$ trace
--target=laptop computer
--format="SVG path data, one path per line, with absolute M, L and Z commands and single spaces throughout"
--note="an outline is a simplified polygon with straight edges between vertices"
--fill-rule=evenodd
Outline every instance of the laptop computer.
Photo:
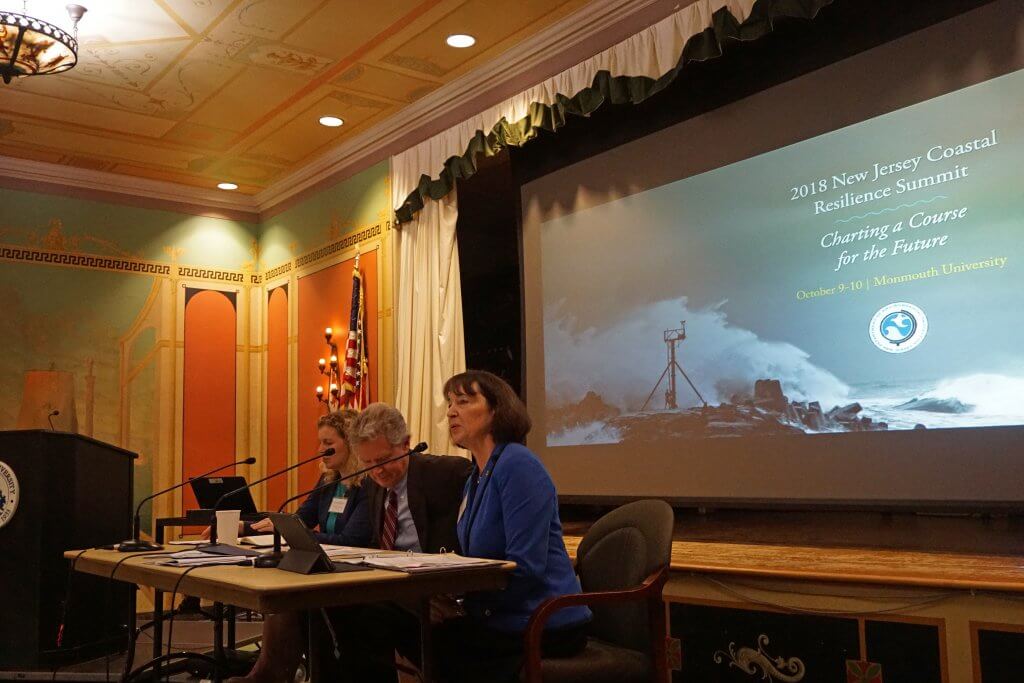
M 223 477 L 208 477 L 192 479 L 190 485 L 201 509 L 212 510 L 214 506 L 223 495 L 247 485 L 243 476 L 225 476 Z M 227 498 L 220 505 L 220 510 L 240 510 L 243 515 L 257 513 L 256 507 L 249 489 L 245 489 Z

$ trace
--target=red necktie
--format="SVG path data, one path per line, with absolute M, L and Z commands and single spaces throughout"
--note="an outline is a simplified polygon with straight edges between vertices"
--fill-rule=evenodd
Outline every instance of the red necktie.
M 398 518 L 397 503 L 397 496 L 394 490 L 390 490 L 384 513 L 381 537 L 381 548 L 384 550 L 394 550 L 397 535 Z

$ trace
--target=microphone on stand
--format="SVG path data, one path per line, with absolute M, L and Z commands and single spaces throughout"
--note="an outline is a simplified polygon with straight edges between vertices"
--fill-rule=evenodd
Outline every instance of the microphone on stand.
M 243 464 L 250 465 L 256 463 L 256 458 L 251 456 L 242 460 L 217 467 L 204 474 L 189 478 L 164 490 L 154 493 L 140 501 L 136 508 L 133 520 L 133 538 L 118 545 L 116 549 L 121 552 L 144 552 L 162 550 L 162 546 L 140 539 L 141 529 L 141 522 L 140 513 L 142 505 L 149 500 L 179 488 L 189 483 L 193 480 L 205 477 L 227 468 Z
M 367 473 L 377 468 L 411 456 L 412 454 L 424 452 L 428 447 L 426 442 L 421 442 L 414 447 L 402 454 L 332 481 L 325 483 L 291 497 L 282 502 L 277 510 L 278 514 L 283 511 L 287 504 L 305 496 L 310 495 L 321 490 Z M 254 561 L 254 566 L 258 568 L 271 568 L 276 567 L 283 556 L 281 548 L 281 535 L 275 526 L 273 534 L 274 538 L 273 552 L 262 555 Z
M 228 498 L 256 485 L 278 476 L 296 468 L 334 454 L 335 450 L 331 447 L 316 455 L 298 462 L 285 468 L 224 494 L 217 500 L 212 509 L 213 513 L 210 525 L 210 544 L 203 546 L 197 546 L 197 550 L 213 554 L 228 555 L 240 555 L 249 556 L 251 552 L 226 544 L 218 544 L 217 539 L 217 526 L 216 513 L 222 503 Z
M 55 409 L 49 413 L 47 417 L 51 429 L 54 433 L 56 431 L 53 423 L 52 418 L 60 415 L 60 410 Z

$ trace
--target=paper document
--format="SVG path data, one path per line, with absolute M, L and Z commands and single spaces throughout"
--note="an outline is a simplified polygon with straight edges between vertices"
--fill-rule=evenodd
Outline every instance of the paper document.
M 244 536 L 239 539 L 239 544 L 259 548 L 268 548 L 273 547 L 273 534 L 265 534 L 263 535 L 256 535 Z
M 206 553 L 196 550 L 184 550 L 155 561 L 154 564 L 182 567 L 216 565 L 229 565 L 249 563 L 250 558 L 233 555 L 217 555 Z
M 375 554 L 381 552 L 375 549 L 327 544 L 320 544 L 323 550 L 331 559 L 348 558 L 346 559 L 360 558 L 370 554 Z
M 363 564 L 377 568 L 388 569 L 413 573 L 470 568 L 498 564 L 502 561 L 463 557 L 453 553 L 436 554 L 416 553 L 406 553 L 403 554 L 369 555 L 364 557 Z

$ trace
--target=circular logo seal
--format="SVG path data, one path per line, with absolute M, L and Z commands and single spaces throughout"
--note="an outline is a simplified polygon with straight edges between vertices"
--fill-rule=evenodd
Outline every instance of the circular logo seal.
M 917 347 L 924 339 L 928 330 L 927 317 L 921 308 L 907 302 L 896 302 L 883 307 L 873 315 L 869 328 L 869 335 L 872 341 L 879 349 L 891 353 L 904 353 Z
M 0 528 L 6 525 L 15 514 L 19 500 L 19 486 L 17 478 L 13 470 L 5 463 L 0 460 Z

